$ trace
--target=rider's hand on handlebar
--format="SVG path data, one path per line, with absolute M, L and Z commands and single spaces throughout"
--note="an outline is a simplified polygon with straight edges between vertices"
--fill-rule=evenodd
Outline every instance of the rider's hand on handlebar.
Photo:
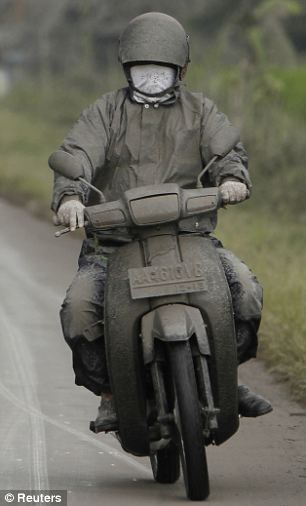
M 78 225 L 79 228 L 84 227 L 84 210 L 85 206 L 81 202 L 77 194 L 72 196 L 64 196 L 62 200 L 59 208 L 57 214 L 57 221 L 62 224 L 69 227 L 71 231 L 75 230 Z
M 223 203 L 224 204 L 236 204 L 243 201 L 249 197 L 249 191 L 247 187 L 244 183 L 237 181 L 226 181 L 220 185 L 220 191 Z

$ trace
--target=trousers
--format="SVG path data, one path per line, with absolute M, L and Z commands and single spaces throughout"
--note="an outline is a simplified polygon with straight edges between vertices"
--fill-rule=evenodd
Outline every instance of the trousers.
M 104 292 L 107 273 L 107 264 L 108 256 L 114 251 L 114 247 L 99 246 L 93 239 L 85 239 L 79 258 L 79 268 L 67 292 L 61 308 L 60 315 L 64 338 L 72 351 L 72 358 L 76 384 L 85 387 L 97 395 L 110 391 L 104 340 Z M 230 251 L 224 248 L 218 240 L 212 238 L 221 261 L 232 297 L 237 344 L 238 363 L 240 364 L 256 356 L 258 344 L 258 330 L 260 324 L 263 300 L 263 290 L 256 277 L 243 261 Z

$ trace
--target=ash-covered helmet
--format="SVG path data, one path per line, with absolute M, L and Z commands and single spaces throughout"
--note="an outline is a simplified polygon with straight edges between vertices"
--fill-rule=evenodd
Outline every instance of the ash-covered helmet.
M 190 61 L 189 56 L 189 50 L 188 37 L 182 25 L 174 18 L 168 15 L 157 12 L 149 12 L 136 17 L 131 20 L 122 34 L 119 43 L 119 60 L 123 65 L 135 62 L 156 62 L 183 67 Z

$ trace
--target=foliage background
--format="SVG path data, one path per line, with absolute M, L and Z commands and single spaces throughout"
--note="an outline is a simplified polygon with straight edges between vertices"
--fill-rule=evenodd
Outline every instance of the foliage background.
M 242 139 L 250 154 L 250 170 L 254 186 L 252 199 L 246 203 L 221 213 L 218 234 L 225 244 L 248 263 L 257 274 L 265 289 L 264 319 L 261 329 L 261 356 L 278 375 L 287 382 L 296 398 L 306 403 L 306 331 L 304 302 L 306 298 L 305 245 L 306 202 L 304 197 L 306 181 L 305 161 L 306 157 L 306 0 L 168 0 L 165 8 L 164 1 L 72 0 L 0 0 L 0 105 L 1 123 L 0 146 L 0 194 L 37 212 L 48 214 L 52 180 L 46 164 L 47 156 L 59 143 L 82 109 L 105 91 L 124 85 L 124 78 L 117 60 L 117 45 L 120 32 L 132 17 L 146 11 L 162 11 L 179 18 L 190 35 L 192 60 L 186 80 L 189 89 L 206 92 L 241 130 Z

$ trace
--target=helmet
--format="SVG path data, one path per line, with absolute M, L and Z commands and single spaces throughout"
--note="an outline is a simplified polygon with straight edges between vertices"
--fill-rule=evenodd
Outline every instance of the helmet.
M 188 37 L 183 27 L 177 20 L 170 16 L 159 12 L 151 12 L 140 15 L 131 20 L 122 34 L 119 43 L 119 61 L 124 65 L 129 63 L 142 61 L 163 63 L 183 67 L 190 61 L 189 56 L 189 50 Z

